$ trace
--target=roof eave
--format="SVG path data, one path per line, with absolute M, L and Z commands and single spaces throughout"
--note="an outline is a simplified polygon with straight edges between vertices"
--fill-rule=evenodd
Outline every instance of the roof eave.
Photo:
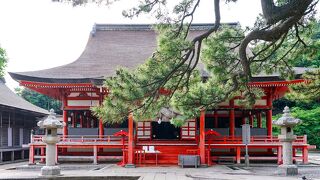
M 30 76 L 19 74 L 20 73 L 9 72 L 9 75 L 15 80 L 20 83 L 23 81 L 35 82 L 46 83 L 59 83 L 63 84 L 70 83 L 77 83 L 81 84 L 85 83 L 100 84 L 102 83 L 104 79 L 103 77 L 91 78 L 68 78 L 64 79 L 60 78 L 47 78 Z

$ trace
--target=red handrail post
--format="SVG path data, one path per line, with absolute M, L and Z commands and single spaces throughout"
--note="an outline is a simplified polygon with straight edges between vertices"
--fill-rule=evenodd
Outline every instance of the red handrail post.
M 241 162 L 241 148 L 239 145 L 236 149 L 236 160 L 237 164 L 240 164 Z
M 282 162 L 282 146 L 278 146 L 277 149 L 277 160 L 278 158 L 277 163 L 280 165 Z
M 55 159 L 55 163 L 58 164 L 58 153 L 59 153 L 58 149 L 58 145 L 56 143 L 56 150 Z
M 29 150 L 29 164 L 35 164 L 34 161 L 34 146 L 32 145 L 30 145 Z
M 302 152 L 303 164 L 307 164 L 308 162 L 308 146 L 303 146 Z
M 45 153 L 45 149 L 44 151 L 45 147 L 40 147 L 40 154 L 41 156 L 40 163 L 44 163 L 45 161 L 45 157 L 44 159 Z

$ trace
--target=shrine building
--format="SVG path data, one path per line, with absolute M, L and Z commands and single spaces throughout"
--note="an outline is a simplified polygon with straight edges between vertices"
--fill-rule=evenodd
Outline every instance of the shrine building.
M 28 158 L 29 153 L 29 148 L 24 145 L 30 144 L 30 136 L 31 132 L 36 126 L 36 121 L 48 115 L 48 111 L 32 104 L 28 102 L 10 90 L 5 84 L 5 80 L 0 77 L 0 165 L 6 163 Z
M 101 119 L 94 116 L 90 108 L 101 104 L 104 98 L 108 96 L 109 89 L 103 86 L 104 79 L 115 76 L 117 67 L 135 68 L 146 60 L 156 48 L 156 34 L 151 25 L 144 25 L 96 24 L 93 28 L 84 51 L 77 60 L 69 64 L 39 71 L 21 72 L 11 72 L 10 75 L 23 86 L 61 101 L 63 105 L 63 120 L 67 125 L 63 130 L 61 141 L 57 144 L 58 152 L 56 161 L 82 159 L 92 160 L 95 164 L 106 160 L 121 160 L 121 165 L 160 164 L 178 164 L 178 155 L 191 154 L 200 156 L 200 165 L 208 165 L 225 161 L 231 161 L 235 163 L 243 163 L 245 146 L 241 140 L 242 133 L 241 128 L 243 124 L 251 124 L 251 142 L 248 146 L 249 150 L 250 161 L 266 160 L 281 164 L 282 160 L 281 150 L 282 146 L 277 137 L 272 135 L 272 102 L 284 96 L 290 85 L 305 82 L 300 76 L 308 69 L 304 68 L 294 68 L 296 79 L 288 81 L 283 79 L 277 74 L 262 74 L 254 76 L 249 86 L 261 88 L 265 94 L 261 99 L 257 99 L 253 107 L 249 109 L 243 107 L 236 101 L 240 96 L 224 102 L 220 103 L 218 108 L 201 112 L 201 116 L 196 119 L 191 119 L 178 129 L 167 121 L 145 121 L 133 120 L 133 115 L 128 113 L 128 118 L 123 124 L 103 124 Z M 294 152 L 293 159 L 308 164 L 308 145 L 306 136 L 299 136 L 293 144 Z M 29 163 L 34 163 L 36 159 L 44 160 L 44 145 L 41 141 L 41 135 L 35 135 L 29 145 L 30 151 Z M 213 24 L 196 24 L 191 26 L 190 36 L 195 36 L 208 30 Z M 203 78 L 208 78 L 208 74 L 203 67 L 199 67 Z M 296 150 L 302 150 L 302 157 L 295 154 Z M 35 149 L 42 149 L 40 154 L 35 153 Z M 231 23 L 227 25 L 233 26 L 237 23 Z

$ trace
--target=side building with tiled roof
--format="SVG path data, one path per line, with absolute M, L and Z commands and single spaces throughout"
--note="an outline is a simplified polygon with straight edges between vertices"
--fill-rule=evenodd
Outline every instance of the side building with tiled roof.
M 37 120 L 44 117 L 48 114 L 48 111 L 38 107 L 28 102 L 10 90 L 5 84 L 5 80 L 0 78 L 0 164 L 5 162 L 12 161 L 19 159 L 24 159 L 28 157 L 29 153 L 28 154 L 29 148 L 27 147 L 22 146 L 30 143 L 31 130 L 36 127 Z

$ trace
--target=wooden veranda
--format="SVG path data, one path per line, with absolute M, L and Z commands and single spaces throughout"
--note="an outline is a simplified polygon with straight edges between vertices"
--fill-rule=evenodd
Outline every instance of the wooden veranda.
M 57 145 L 58 153 L 55 160 L 59 163 L 59 159 L 68 160 L 82 159 L 83 160 L 91 161 L 95 164 L 102 160 L 111 159 L 121 160 L 125 163 L 128 163 L 128 138 L 123 139 L 122 137 L 114 136 L 95 137 L 93 136 L 68 136 L 64 137 L 61 137 L 61 141 Z M 170 141 L 166 140 L 160 141 L 155 141 L 144 140 L 135 143 L 133 163 L 137 165 L 152 164 L 178 164 L 178 155 L 183 154 L 200 154 L 199 144 L 199 140 Z M 205 140 L 205 160 L 204 164 L 210 165 L 224 161 L 231 161 L 239 164 L 244 158 L 244 154 L 245 144 L 242 144 L 242 137 L 227 137 L 216 137 Z M 250 158 L 251 161 L 260 160 L 264 161 L 269 160 L 277 161 L 278 165 L 282 163 L 282 145 L 277 137 L 273 136 L 251 136 L 251 142 L 248 146 Z M 308 149 L 314 147 L 307 144 L 307 140 L 306 136 L 298 136 L 293 145 L 293 159 L 301 161 L 304 164 L 308 163 Z M 28 144 L 30 148 L 29 161 L 30 164 L 34 164 L 36 159 L 45 160 L 45 145 L 42 141 L 42 135 L 36 135 L 38 136 L 33 136 L 32 143 Z M 159 153 L 157 159 L 157 163 L 154 155 L 143 151 L 143 146 L 153 146 Z M 86 149 L 86 153 L 67 152 L 66 149 Z M 295 152 L 301 151 L 303 155 L 299 156 Z M 257 151 L 257 149 L 266 150 L 261 152 Z M 120 154 L 117 150 L 121 150 Z M 269 150 L 269 154 L 265 152 Z M 38 155 L 34 153 L 39 152 Z

